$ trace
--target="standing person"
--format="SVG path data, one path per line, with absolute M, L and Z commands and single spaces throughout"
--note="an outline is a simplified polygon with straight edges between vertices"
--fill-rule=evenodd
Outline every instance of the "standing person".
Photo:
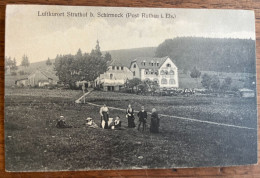
M 105 103 L 100 109 L 101 121 L 101 127 L 105 129 L 108 129 L 108 126 L 109 112 L 108 108 Z M 102 121 L 106 122 L 105 123 L 104 127 L 103 125 L 102 127 Z
M 134 128 L 135 126 L 134 118 L 135 120 L 134 115 L 134 110 L 131 106 L 131 104 L 129 104 L 127 109 L 126 110 L 126 116 L 128 120 L 128 127 L 130 128 Z
M 144 109 L 144 105 L 143 107 L 142 105 L 141 110 L 138 114 L 137 116 L 139 117 L 139 120 L 138 131 L 140 128 L 141 123 L 143 126 L 143 132 L 146 128 L 146 123 L 147 117 L 147 113 Z
M 157 113 L 155 108 L 153 108 L 152 111 L 151 117 L 150 132 L 153 133 L 159 133 L 159 120 L 158 113 Z
M 82 87 L 83 94 L 85 94 L 85 88 L 86 90 L 85 86 L 85 82 L 84 84 L 83 82 Z

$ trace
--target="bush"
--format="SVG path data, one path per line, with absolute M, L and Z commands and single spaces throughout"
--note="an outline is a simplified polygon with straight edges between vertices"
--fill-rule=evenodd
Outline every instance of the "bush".
M 94 87 L 94 90 L 99 91 L 101 91 L 101 88 L 99 87 Z
M 231 88 L 231 91 L 237 92 L 239 90 L 237 86 L 235 86 Z
M 16 76 L 18 74 L 15 72 L 11 72 L 11 74 L 12 76 Z

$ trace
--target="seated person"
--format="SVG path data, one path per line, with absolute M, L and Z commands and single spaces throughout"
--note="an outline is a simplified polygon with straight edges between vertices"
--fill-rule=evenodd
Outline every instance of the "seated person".
M 89 117 L 85 120 L 87 121 L 86 125 L 92 128 L 98 128 L 98 125 L 92 120 L 93 119 Z
M 56 126 L 58 128 L 70 128 L 73 126 L 71 126 L 67 124 L 66 124 L 65 120 L 66 120 L 64 116 L 60 116 L 59 120 L 57 121 Z
M 121 123 L 120 118 L 121 117 L 117 116 L 114 121 L 112 129 L 120 129 L 121 127 Z
M 112 129 L 112 127 L 114 124 L 114 119 L 113 118 L 109 118 L 108 121 L 108 129 Z

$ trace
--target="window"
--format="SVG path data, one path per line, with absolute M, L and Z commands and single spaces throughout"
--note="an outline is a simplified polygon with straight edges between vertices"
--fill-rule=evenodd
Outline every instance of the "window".
M 163 78 L 162 80 L 161 78 L 161 84 L 167 84 L 167 79 Z
M 170 65 L 169 63 L 165 66 L 170 67 L 171 67 L 171 63 Z
M 174 71 L 172 70 L 170 70 L 169 74 L 172 75 L 174 75 Z
M 146 76 L 147 75 L 149 74 L 149 70 L 146 69 L 145 72 Z
M 113 74 L 110 74 L 110 79 L 113 79 Z
M 119 66 L 117 66 L 117 70 L 119 70 Z
M 135 76 L 135 70 L 133 73 L 133 76 Z
M 165 75 L 168 75 L 168 71 L 165 71 Z
M 159 66 L 159 62 L 157 62 L 157 66 Z
M 151 66 L 153 66 L 153 63 L 151 63 Z
M 112 66 L 112 70 L 115 70 L 115 66 Z
M 153 79 L 154 83 L 157 83 L 158 85 L 159 81 L 157 78 L 155 78 Z
M 162 69 L 160 72 L 160 75 L 165 75 L 165 73 Z
M 121 67 L 121 70 L 125 69 L 123 68 L 125 67 Z
M 133 68 L 136 68 L 136 64 L 135 65 L 134 63 Z
M 174 79 L 170 79 L 169 82 L 169 84 L 175 84 L 175 80 Z
M 157 75 L 158 75 L 158 70 L 155 70 L 154 74 Z

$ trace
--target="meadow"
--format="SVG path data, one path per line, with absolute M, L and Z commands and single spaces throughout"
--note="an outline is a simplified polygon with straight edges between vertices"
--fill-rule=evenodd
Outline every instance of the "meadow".
M 122 130 L 108 130 L 90 128 L 85 125 L 86 117 L 92 117 L 98 125 L 100 121 L 99 107 L 88 104 L 76 104 L 75 100 L 82 95 L 81 91 L 62 90 L 28 89 L 7 88 L 5 92 L 5 129 L 6 171 L 34 171 L 108 169 L 159 168 L 200 167 L 251 164 L 257 162 L 257 126 L 256 99 L 236 98 L 192 97 L 159 97 L 143 96 L 121 93 L 93 91 L 86 97 L 86 101 L 98 105 L 107 104 L 110 108 L 110 117 L 120 116 L 122 121 Z M 154 107 L 162 114 L 192 118 L 198 120 L 248 127 L 253 129 L 241 128 L 210 124 L 203 122 L 195 122 L 188 120 L 171 117 L 160 116 L 160 134 L 152 134 L 148 131 L 140 132 L 136 129 L 127 128 L 127 122 L 124 111 L 118 109 L 125 109 L 130 102 L 137 112 L 143 104 L 148 112 Z M 69 125 L 73 128 L 59 129 L 55 127 L 57 118 L 61 115 L 65 116 Z M 147 121 L 150 122 L 150 114 Z

